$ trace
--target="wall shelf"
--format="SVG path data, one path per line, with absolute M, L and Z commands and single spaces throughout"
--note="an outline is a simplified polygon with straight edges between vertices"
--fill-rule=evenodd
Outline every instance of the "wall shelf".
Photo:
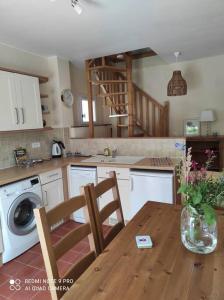
M 207 159 L 207 155 L 204 152 L 208 149 L 213 151 L 215 155 L 215 158 L 212 164 L 210 165 L 209 170 L 212 171 L 221 171 L 223 167 L 223 162 L 222 153 L 224 138 L 223 136 L 199 136 L 197 137 L 187 137 L 186 140 L 186 145 L 187 149 L 191 147 L 192 149 L 192 159 L 199 163 L 199 167 L 205 165 Z
M 51 127 L 43 127 L 45 128 L 30 129 L 20 130 L 4 131 L 0 131 L 0 135 L 11 134 L 19 133 L 32 132 L 43 132 L 53 130 L 53 128 Z
M 40 98 L 48 98 L 48 95 L 46 94 L 40 94 Z

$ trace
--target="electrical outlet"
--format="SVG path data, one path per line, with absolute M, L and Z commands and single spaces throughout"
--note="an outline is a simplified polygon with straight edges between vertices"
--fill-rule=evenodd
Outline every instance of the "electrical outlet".
M 32 148 L 40 148 L 40 142 L 34 142 L 36 143 L 32 143 Z

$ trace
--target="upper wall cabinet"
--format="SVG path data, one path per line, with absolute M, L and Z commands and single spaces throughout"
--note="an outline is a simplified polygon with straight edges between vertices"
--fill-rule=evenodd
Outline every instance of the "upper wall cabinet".
M 0 131 L 20 130 L 29 129 L 43 128 L 43 123 L 42 119 L 41 106 L 39 84 L 38 78 L 19 74 L 2 71 L 0 71 Z

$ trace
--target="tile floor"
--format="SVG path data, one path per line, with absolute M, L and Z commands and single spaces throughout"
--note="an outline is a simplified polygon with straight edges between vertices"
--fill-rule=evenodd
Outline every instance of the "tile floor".
M 14 300 L 46 300 L 51 299 L 47 284 L 44 284 L 37 282 L 46 279 L 46 274 L 40 246 L 39 243 L 18 257 L 4 265 L 0 269 L 0 300 L 7 299 Z M 67 269 L 77 260 L 89 251 L 88 239 L 82 241 L 64 255 L 58 261 L 58 265 L 60 276 L 64 274 Z M 73 221 L 68 221 L 56 229 L 52 233 L 52 239 L 53 243 L 57 242 L 62 237 L 71 229 L 80 225 Z M 9 279 L 18 279 L 21 281 L 19 290 L 15 290 L 14 286 L 10 288 Z M 36 281 L 34 283 L 25 281 L 30 279 Z M 105 234 L 109 227 L 105 227 Z

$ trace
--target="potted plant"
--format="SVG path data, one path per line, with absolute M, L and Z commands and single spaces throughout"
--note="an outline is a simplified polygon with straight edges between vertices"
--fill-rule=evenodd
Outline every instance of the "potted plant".
M 182 199 L 183 209 L 181 215 L 181 239 L 184 246 L 192 252 L 205 254 L 213 252 L 215 250 L 217 243 L 217 220 L 215 207 L 224 206 L 224 176 L 213 176 L 208 174 L 207 170 L 214 160 L 215 156 L 213 151 L 208 150 L 204 151 L 207 156 L 207 161 L 205 165 L 200 167 L 198 163 L 192 160 L 191 149 L 190 147 L 187 152 L 186 158 L 183 159 L 179 169 L 179 180 L 180 186 L 178 193 L 182 193 Z

